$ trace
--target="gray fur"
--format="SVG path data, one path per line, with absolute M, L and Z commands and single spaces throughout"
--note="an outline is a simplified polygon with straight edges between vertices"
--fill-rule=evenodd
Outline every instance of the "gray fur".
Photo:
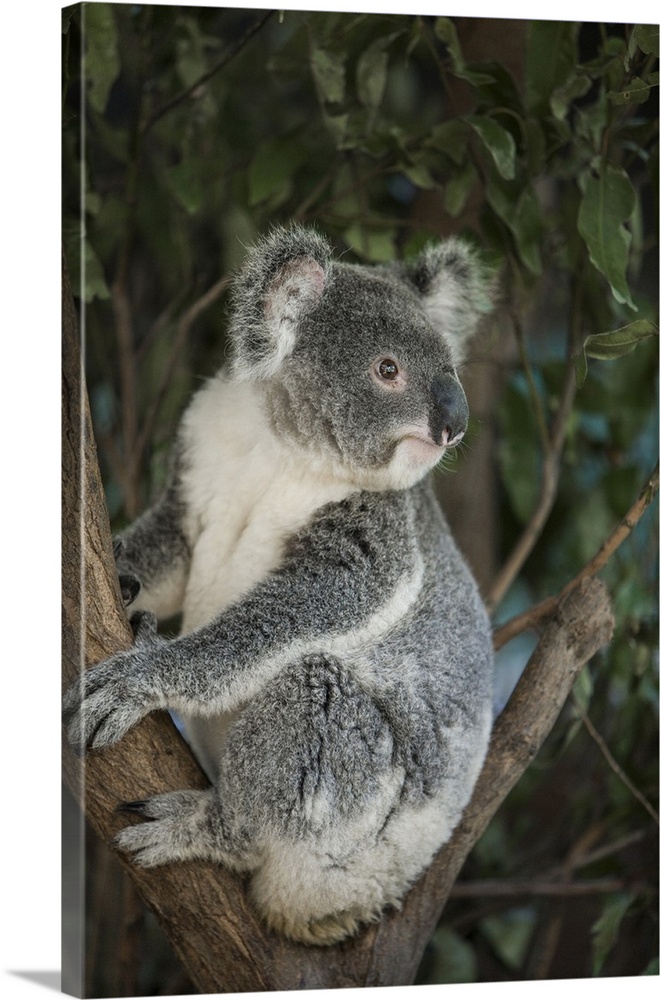
M 78 746 L 110 746 L 148 712 L 164 707 L 181 713 L 194 749 L 214 784 L 207 792 L 173 792 L 127 806 L 147 821 L 121 831 L 118 844 L 144 866 L 206 857 L 251 874 L 252 899 L 270 926 L 298 940 L 319 944 L 340 940 L 399 900 L 451 833 L 470 795 L 486 750 L 490 728 L 492 654 L 488 619 L 469 571 L 452 541 L 427 474 L 464 432 L 468 409 L 455 369 L 460 330 L 470 335 L 483 308 L 484 288 L 471 253 L 456 241 L 425 251 L 413 265 L 367 268 L 333 261 L 327 241 L 312 231 L 295 228 L 275 231 L 251 251 L 234 291 L 231 364 L 195 396 L 182 424 L 169 488 L 120 539 L 118 565 L 121 575 L 139 579 L 135 646 L 85 673 L 65 699 L 71 741 Z M 167 642 L 156 633 L 155 618 L 183 610 L 182 634 Z

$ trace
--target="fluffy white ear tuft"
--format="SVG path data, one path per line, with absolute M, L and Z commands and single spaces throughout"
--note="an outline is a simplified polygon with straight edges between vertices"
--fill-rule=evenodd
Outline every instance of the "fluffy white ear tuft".
M 236 282 L 234 293 L 234 314 L 230 333 L 233 349 L 231 372 L 234 379 L 261 379 L 274 376 L 284 360 L 294 349 L 300 324 L 306 314 L 319 300 L 323 293 L 331 264 L 331 249 L 327 241 L 313 230 L 302 227 L 278 228 L 249 251 L 244 267 Z
M 456 366 L 462 361 L 468 341 L 474 334 L 483 315 L 493 308 L 494 283 L 492 276 L 488 275 L 477 255 L 467 243 L 452 237 L 438 244 L 427 246 L 407 268 L 408 276 L 421 294 L 422 304 L 429 318 L 449 344 Z

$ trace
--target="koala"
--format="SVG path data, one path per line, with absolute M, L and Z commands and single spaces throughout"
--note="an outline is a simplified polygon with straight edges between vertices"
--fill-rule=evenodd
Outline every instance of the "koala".
M 251 900 L 270 928 L 310 945 L 331 944 L 354 934 L 400 900 L 453 831 L 469 798 L 486 753 L 492 720 L 492 647 L 489 621 L 470 571 L 456 548 L 436 498 L 430 473 L 465 434 L 469 407 L 455 367 L 488 302 L 488 282 L 470 248 L 455 238 L 427 248 L 414 260 L 370 267 L 334 259 L 329 242 L 312 228 L 276 228 L 251 249 L 233 287 L 229 362 L 195 394 L 182 420 L 173 450 L 169 482 L 161 498 L 117 539 L 116 560 L 125 599 L 132 602 L 135 645 L 84 673 L 64 697 L 69 739 L 76 748 L 108 748 L 153 709 L 176 712 L 211 785 L 207 790 L 175 790 L 123 806 L 146 821 L 121 830 L 117 846 L 144 867 L 206 858 L 248 874 Z M 181 633 L 168 640 L 157 633 L 156 621 L 181 612 Z

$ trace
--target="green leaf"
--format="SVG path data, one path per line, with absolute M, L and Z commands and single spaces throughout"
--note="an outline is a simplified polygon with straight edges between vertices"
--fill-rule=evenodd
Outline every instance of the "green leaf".
M 526 165 L 528 177 L 533 178 L 544 171 L 547 147 L 545 134 L 542 126 L 538 120 L 530 117 L 524 122 L 523 143 L 523 155 Z
M 632 351 L 640 341 L 652 336 L 658 336 L 658 330 L 654 323 L 647 320 L 638 320 L 620 329 L 606 333 L 590 335 L 586 338 L 584 350 L 587 355 L 597 359 L 608 360 L 620 357 Z
M 87 97 L 92 107 L 101 114 L 105 109 L 111 88 L 119 73 L 120 65 L 116 28 L 111 5 L 104 3 L 83 5 L 86 48 L 84 70 L 88 83 Z
M 403 260 L 410 261 L 414 260 L 429 242 L 437 242 L 437 234 L 430 229 L 420 228 L 412 233 L 403 246 L 401 254 Z
M 252 206 L 270 200 L 278 204 L 288 196 L 295 172 L 306 159 L 307 153 L 298 135 L 291 135 L 264 143 L 258 150 L 248 169 L 249 204 Z
M 603 133 L 606 127 L 611 109 L 608 103 L 604 88 L 600 88 L 594 101 L 583 107 L 578 108 L 572 127 L 575 136 L 586 141 L 590 151 L 601 149 Z
M 379 263 L 391 261 L 395 255 L 395 249 L 396 229 L 372 230 L 356 222 L 344 232 L 343 237 L 347 245 L 359 256 L 372 263 Z
M 421 16 L 417 15 L 414 20 L 412 28 L 409 35 L 409 40 L 405 52 L 405 58 L 407 62 L 419 44 L 424 41 L 425 36 L 424 27 L 424 23 Z
M 502 181 L 493 170 L 488 178 L 486 192 L 488 203 L 494 211 L 505 224 L 514 237 L 516 249 L 521 262 L 533 275 L 541 274 L 542 264 L 540 248 L 543 229 L 543 223 L 537 195 L 533 187 L 525 187 L 519 193 L 516 186 Z
M 519 969 L 522 965 L 535 925 L 535 917 L 532 907 L 510 910 L 500 915 L 485 918 L 478 925 L 498 956 L 511 969 Z
M 525 112 L 520 95 L 517 82 L 511 72 L 495 59 L 479 60 L 478 70 L 481 75 L 491 77 L 490 82 L 484 81 L 479 85 L 478 98 L 479 106 L 482 113 L 487 109 L 506 108 L 513 113 L 522 117 Z
M 72 287 L 75 295 L 87 304 L 96 299 L 102 300 L 110 298 L 110 292 L 106 282 L 102 264 L 87 236 L 81 229 L 80 222 L 66 220 L 63 226 L 62 234 L 68 262 Z
M 423 162 L 401 165 L 401 173 L 405 175 L 416 187 L 425 190 L 434 190 L 437 186 L 436 182 L 428 167 Z
M 550 98 L 550 105 L 553 116 L 559 120 L 564 120 L 571 106 L 575 100 L 587 94 L 593 84 L 586 73 L 578 73 L 573 75 L 565 82 L 555 89 Z
M 106 153 L 121 163 L 127 164 L 129 156 L 129 138 L 127 129 L 116 126 L 111 126 L 102 114 L 89 108 L 90 132 L 93 133 L 94 141 L 98 141 Z
M 349 113 L 343 113 L 334 115 L 324 112 L 322 116 L 324 124 L 334 143 L 337 149 L 341 150 L 355 148 L 357 142 L 351 138 L 349 130 L 350 118 Z
M 452 218 L 458 217 L 464 209 L 467 199 L 477 179 L 477 171 L 469 160 L 462 170 L 454 172 L 443 188 L 444 207 Z
M 475 982 L 477 977 L 477 961 L 474 947 L 456 932 L 450 928 L 440 927 L 434 935 L 432 940 L 433 958 L 433 983 L 466 983 Z
M 378 39 L 369 46 L 359 57 L 356 70 L 356 86 L 358 98 L 362 104 L 373 112 L 379 107 L 385 92 L 387 80 L 388 53 L 387 48 L 400 33 L 396 32 Z
M 636 898 L 630 893 L 621 893 L 611 898 L 607 904 L 601 916 L 592 926 L 593 944 L 593 976 L 599 976 L 605 961 L 618 938 L 618 934 L 622 919 Z
M 511 225 L 522 262 L 532 274 L 539 276 L 542 271 L 542 263 L 540 247 L 543 228 L 540 206 L 535 190 L 531 187 L 526 187 L 522 192 L 517 202 Z
M 657 58 L 660 54 L 659 31 L 658 25 L 636 25 L 631 32 L 628 53 L 630 59 L 633 55 L 637 47 L 645 54 L 654 54 Z
M 644 103 L 650 95 L 651 87 L 649 83 L 635 76 L 626 87 L 620 91 L 609 91 L 606 96 L 616 105 L 623 105 Z
M 188 213 L 193 214 L 199 210 L 204 202 L 205 192 L 204 185 L 202 181 L 198 162 L 187 159 L 175 166 L 171 167 L 168 171 L 169 178 L 175 195 L 179 203 Z
M 464 161 L 467 139 L 467 134 L 465 123 L 459 119 L 453 119 L 433 127 L 423 145 L 447 154 L 455 163 L 460 164 Z
M 175 63 L 177 73 L 183 85 L 187 87 L 193 85 L 205 74 L 209 67 L 206 50 L 200 37 L 198 27 L 192 18 L 186 16 L 181 23 L 182 32 L 185 28 L 186 33 L 176 40 L 176 56 Z
M 526 101 L 529 110 L 537 114 L 543 114 L 549 109 L 551 96 L 574 72 L 575 67 L 578 63 L 577 52 L 577 33 L 579 25 L 575 23 L 552 21 L 530 20 L 528 25 L 527 56 L 525 75 L 525 85 Z
M 355 216 L 360 214 L 360 195 L 355 186 L 355 179 L 350 165 L 344 164 L 338 171 L 334 178 L 332 185 L 332 198 L 333 210 L 339 216 Z
M 576 359 L 576 379 L 578 387 L 582 387 L 586 378 L 587 370 L 587 357 L 602 360 L 611 360 L 622 357 L 635 349 L 640 342 L 649 338 L 658 336 L 658 328 L 650 320 L 641 319 L 616 330 L 603 333 L 590 335 L 585 339 L 581 353 Z
M 588 665 L 581 670 L 573 686 L 572 694 L 578 710 L 579 714 L 585 714 L 588 710 L 594 690 L 593 682 Z
M 491 155 L 500 175 L 505 179 L 510 180 L 515 176 L 515 168 L 516 146 L 512 135 L 506 129 L 493 119 L 485 116 L 467 115 L 465 120 L 478 136 Z
M 608 280 L 615 299 L 636 311 L 636 307 L 632 301 L 626 278 L 631 240 L 631 233 L 624 225 L 630 218 L 635 207 L 636 197 L 634 189 L 625 171 L 605 161 L 598 177 L 591 175 L 587 177 L 578 216 L 578 229 L 588 248 L 591 261 Z
M 439 16 L 434 23 L 434 30 L 437 37 L 446 44 L 452 60 L 452 67 L 454 75 L 476 87 L 493 82 L 493 77 L 486 73 L 470 70 L 466 64 L 461 50 L 455 26 L 449 18 Z
M 379 44 L 375 43 L 366 50 L 360 57 L 356 71 L 356 85 L 358 98 L 363 105 L 372 110 L 376 110 L 380 104 L 384 94 L 387 78 L 388 53 L 381 48 Z
M 498 415 L 501 431 L 498 453 L 501 477 L 512 508 L 516 516 L 523 525 L 528 522 L 537 501 L 539 478 L 539 456 L 534 437 L 529 431 L 535 420 L 528 397 L 513 383 L 507 387 Z
M 320 99 L 329 104 L 338 104 L 343 101 L 345 93 L 345 53 L 336 53 L 320 48 L 316 48 L 312 51 L 311 60 L 312 72 Z
M 94 249 L 88 239 L 84 240 L 84 257 L 85 261 L 84 280 L 84 293 L 85 301 L 89 302 L 96 298 L 103 300 L 110 298 L 110 292 L 107 285 L 102 264 Z
M 593 556 L 616 523 L 611 510 L 603 491 L 594 490 L 589 494 L 580 498 L 580 503 L 575 503 L 570 524 L 566 526 L 562 543 L 564 553 L 577 565 L 581 565 Z

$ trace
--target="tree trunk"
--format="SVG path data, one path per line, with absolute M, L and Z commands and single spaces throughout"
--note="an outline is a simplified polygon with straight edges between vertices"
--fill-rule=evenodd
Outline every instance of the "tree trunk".
M 328 949 L 292 944 L 264 928 L 247 901 L 244 879 L 215 864 L 204 862 L 166 865 L 155 869 L 138 869 L 117 852 L 119 861 L 154 914 L 198 990 L 209 993 L 410 984 L 462 863 L 499 805 L 534 756 L 552 726 L 582 665 L 608 640 L 613 625 L 608 596 L 601 583 L 589 579 L 568 596 L 552 619 L 508 707 L 496 723 L 489 755 L 470 804 L 456 832 L 406 898 L 400 911 L 388 911 L 381 921 L 353 939 Z M 123 611 L 114 566 L 108 518 L 99 473 L 85 389 L 73 301 L 65 269 L 63 288 L 63 650 L 65 686 L 75 680 L 78 671 L 132 644 L 131 632 Z M 174 789 L 204 787 L 208 782 L 165 712 L 152 714 L 111 749 L 79 760 L 63 742 L 63 776 L 94 829 L 107 844 L 127 821 L 114 812 L 119 803 Z

